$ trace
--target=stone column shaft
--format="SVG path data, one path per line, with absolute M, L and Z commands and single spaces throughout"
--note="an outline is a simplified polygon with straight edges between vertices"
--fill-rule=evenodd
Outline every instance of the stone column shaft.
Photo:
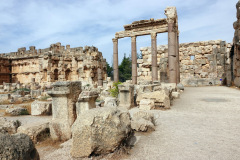
M 137 84 L 137 57 L 136 42 L 136 36 L 132 37 L 131 38 L 131 48 L 132 64 L 132 84 Z
M 157 60 L 157 41 L 156 39 L 157 35 L 156 33 L 152 33 L 151 36 L 151 46 L 152 62 L 152 81 L 155 82 L 153 81 L 158 81 L 158 75 Z
M 103 82 L 102 69 L 100 68 L 98 68 L 97 72 L 98 70 L 98 86 L 103 86 Z
M 176 45 L 177 47 L 176 42 L 177 44 L 176 39 L 177 39 L 176 36 L 176 32 L 174 28 L 175 26 L 174 27 L 174 22 L 170 22 L 169 24 L 168 22 L 168 57 L 169 73 L 169 83 L 177 83 L 177 64 Z
M 176 34 L 176 38 L 177 44 L 176 42 L 177 46 L 176 44 L 176 50 L 177 64 L 177 69 L 176 67 L 177 71 L 177 84 L 180 83 L 180 69 L 179 56 L 179 33 Z
M 119 81 L 119 77 L 118 62 L 118 39 L 116 38 L 111 39 L 113 40 L 113 63 L 114 77 L 114 82 L 118 82 Z

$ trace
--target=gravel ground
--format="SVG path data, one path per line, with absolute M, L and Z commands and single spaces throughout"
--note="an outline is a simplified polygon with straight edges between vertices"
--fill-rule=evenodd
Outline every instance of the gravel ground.
M 162 111 L 156 111 L 154 112 L 160 116 L 157 120 L 157 126 L 155 131 L 148 135 L 144 136 L 138 136 L 139 140 L 132 150 L 128 159 L 136 159 L 141 160 L 145 159 L 172 160 L 228 160 L 240 160 L 240 127 L 239 123 L 240 119 L 240 90 L 224 87 L 190 87 L 185 89 L 184 93 L 182 93 L 180 99 L 174 100 L 174 104 L 170 110 Z
M 21 116 L 5 116 L 6 119 L 11 120 L 15 120 L 13 121 L 19 120 L 21 123 L 21 125 L 33 125 L 40 124 L 48 122 L 50 122 L 52 118 L 52 116 L 35 116 L 27 115 L 23 115 Z

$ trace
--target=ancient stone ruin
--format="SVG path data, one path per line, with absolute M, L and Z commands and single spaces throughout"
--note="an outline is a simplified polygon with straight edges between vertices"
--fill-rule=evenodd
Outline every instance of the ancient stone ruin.
M 231 69 L 233 73 L 232 78 L 236 86 L 240 87 L 240 3 L 239 1 L 236 5 L 237 13 L 237 20 L 238 21 L 234 22 L 233 26 L 235 30 L 233 41 L 233 45 L 230 56 L 231 57 L 231 61 L 233 65 Z
M 101 52 L 99 52 L 97 48 L 92 46 L 79 47 L 75 48 L 70 48 L 70 45 L 62 46 L 61 43 L 51 44 L 50 48 L 36 50 L 35 46 L 31 46 L 29 51 L 24 48 L 19 48 L 17 52 L 6 53 L 0 54 L 0 86 L 3 82 L 8 83 L 30 83 L 33 78 L 35 79 L 35 82 L 39 83 L 41 86 L 50 84 L 57 81 L 74 81 L 78 80 L 97 85 L 102 86 L 107 77 L 106 72 L 106 59 L 104 59 Z
M 230 86 L 232 82 L 231 67 L 231 60 L 230 53 L 232 45 L 224 41 L 218 40 L 214 41 L 212 40 L 210 41 L 205 41 L 188 43 L 184 43 L 179 45 L 179 56 L 180 78 L 180 82 L 185 86 L 195 86 L 218 85 L 226 85 Z M 152 56 L 151 51 L 151 47 L 141 47 L 142 58 L 137 60 L 138 66 L 138 81 L 142 81 L 151 80 L 151 58 Z M 169 82 L 169 64 L 168 57 L 169 51 L 167 45 L 162 45 L 157 47 L 158 74 L 161 82 Z
M 178 18 L 176 7 L 167 7 L 165 11 L 166 18 L 160 19 L 140 20 L 124 26 L 125 31 L 117 32 L 113 38 L 114 76 L 114 82 L 119 82 L 118 63 L 118 39 L 131 36 L 132 79 L 115 85 L 107 75 L 106 61 L 96 47 L 85 47 L 71 48 L 68 44 L 66 48 L 59 43 L 53 44 L 49 48 L 36 50 L 32 45 L 29 50 L 22 48 L 15 52 L 0 55 L 0 159 L 37 159 L 45 154 L 40 149 L 39 153 L 34 146 L 49 138 L 58 143 L 62 142 L 61 147 L 52 149 L 49 157 L 53 158 L 55 154 L 63 153 L 67 156 L 59 159 L 72 158 L 91 158 L 97 156 L 103 157 L 125 150 L 131 150 L 139 140 L 139 135 L 150 138 L 151 132 L 159 130 L 156 120 L 161 116 L 166 117 L 174 108 L 173 106 L 178 103 L 185 86 L 230 85 L 240 86 L 240 2 L 237 2 L 237 20 L 234 24 L 235 34 L 233 44 L 220 40 L 216 40 L 186 43 L 179 44 Z M 151 35 L 151 47 L 141 47 L 142 59 L 137 59 L 136 38 L 144 35 Z M 157 33 L 168 32 L 168 45 L 157 46 Z M 186 117 L 188 112 L 182 112 L 181 118 Z M 21 118 L 21 120 L 10 120 L 14 117 Z M 175 107 L 179 113 L 181 108 Z M 173 118 L 171 122 L 176 123 Z M 150 132 L 145 134 L 140 132 Z M 157 133 L 157 137 L 162 138 Z
M 169 83 L 179 83 L 180 78 L 179 69 L 179 51 L 178 46 L 179 42 L 178 20 L 176 7 L 167 7 L 165 10 L 166 19 L 161 19 L 153 20 L 155 19 L 136 21 L 131 24 L 124 26 L 125 31 L 118 32 L 115 34 L 115 38 L 113 38 L 113 42 L 114 76 L 114 80 L 116 83 L 119 79 L 118 70 L 118 39 L 126 37 L 131 37 L 131 44 L 132 50 L 131 48 L 132 68 L 132 83 L 137 85 L 137 75 L 138 77 L 137 68 L 137 61 L 136 40 L 137 36 L 151 35 L 151 54 L 152 56 L 150 60 L 151 62 L 151 74 L 153 82 L 159 80 L 158 74 L 157 49 L 157 42 L 156 38 L 158 33 L 168 32 L 169 60 Z

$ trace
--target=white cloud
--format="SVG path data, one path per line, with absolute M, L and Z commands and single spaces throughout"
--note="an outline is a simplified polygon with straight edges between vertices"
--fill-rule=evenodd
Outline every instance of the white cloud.
M 222 39 L 231 42 L 233 35 L 232 23 L 236 20 L 236 7 L 235 9 L 236 0 L 230 0 L 226 1 L 220 0 L 203 0 L 199 1 L 191 0 L 151 0 L 147 1 L 143 0 L 123 0 L 119 1 L 107 0 L 83 0 L 79 1 L 75 0 L 63 0 L 59 1 L 55 0 L 1 0 L 0 3 L 0 53 L 7 52 L 17 51 L 18 48 L 34 45 L 38 48 L 47 48 L 53 43 L 60 42 L 64 45 L 69 44 L 74 47 L 89 45 L 95 45 L 99 50 L 103 52 L 103 56 L 111 63 L 112 59 L 112 39 L 116 32 L 123 30 L 123 25 L 128 24 L 136 20 L 155 18 L 157 19 L 165 17 L 164 10 L 167 6 L 176 6 L 178 11 L 180 35 L 180 42 L 186 42 L 215 39 Z M 123 58 L 123 53 L 130 54 L 131 49 L 130 39 L 126 38 L 119 41 L 119 60 Z M 143 46 L 150 46 L 150 36 L 139 37 L 137 43 L 138 49 Z M 167 44 L 167 34 L 158 35 L 158 44 Z

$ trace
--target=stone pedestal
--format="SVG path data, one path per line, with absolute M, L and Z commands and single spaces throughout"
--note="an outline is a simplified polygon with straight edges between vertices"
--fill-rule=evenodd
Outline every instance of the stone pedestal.
M 47 92 L 52 98 L 52 120 L 50 123 L 50 132 L 52 139 L 56 140 L 60 140 L 64 141 L 70 139 L 72 134 L 71 133 L 71 127 L 75 120 L 77 115 L 76 114 L 76 104 L 78 97 L 81 92 L 81 82 L 79 81 L 72 82 L 68 82 L 64 81 L 66 82 L 55 82 L 53 85 L 52 91 Z
M 95 108 L 96 108 L 96 104 L 95 103 L 98 96 L 98 93 L 94 91 L 83 91 L 79 96 L 78 100 L 76 104 L 76 109 L 77 115 L 79 115 L 84 112 L 90 109 Z
M 134 107 L 134 85 L 127 85 L 121 84 L 123 85 L 118 85 L 119 91 L 119 99 L 120 103 L 119 106 L 129 109 L 133 107 Z

